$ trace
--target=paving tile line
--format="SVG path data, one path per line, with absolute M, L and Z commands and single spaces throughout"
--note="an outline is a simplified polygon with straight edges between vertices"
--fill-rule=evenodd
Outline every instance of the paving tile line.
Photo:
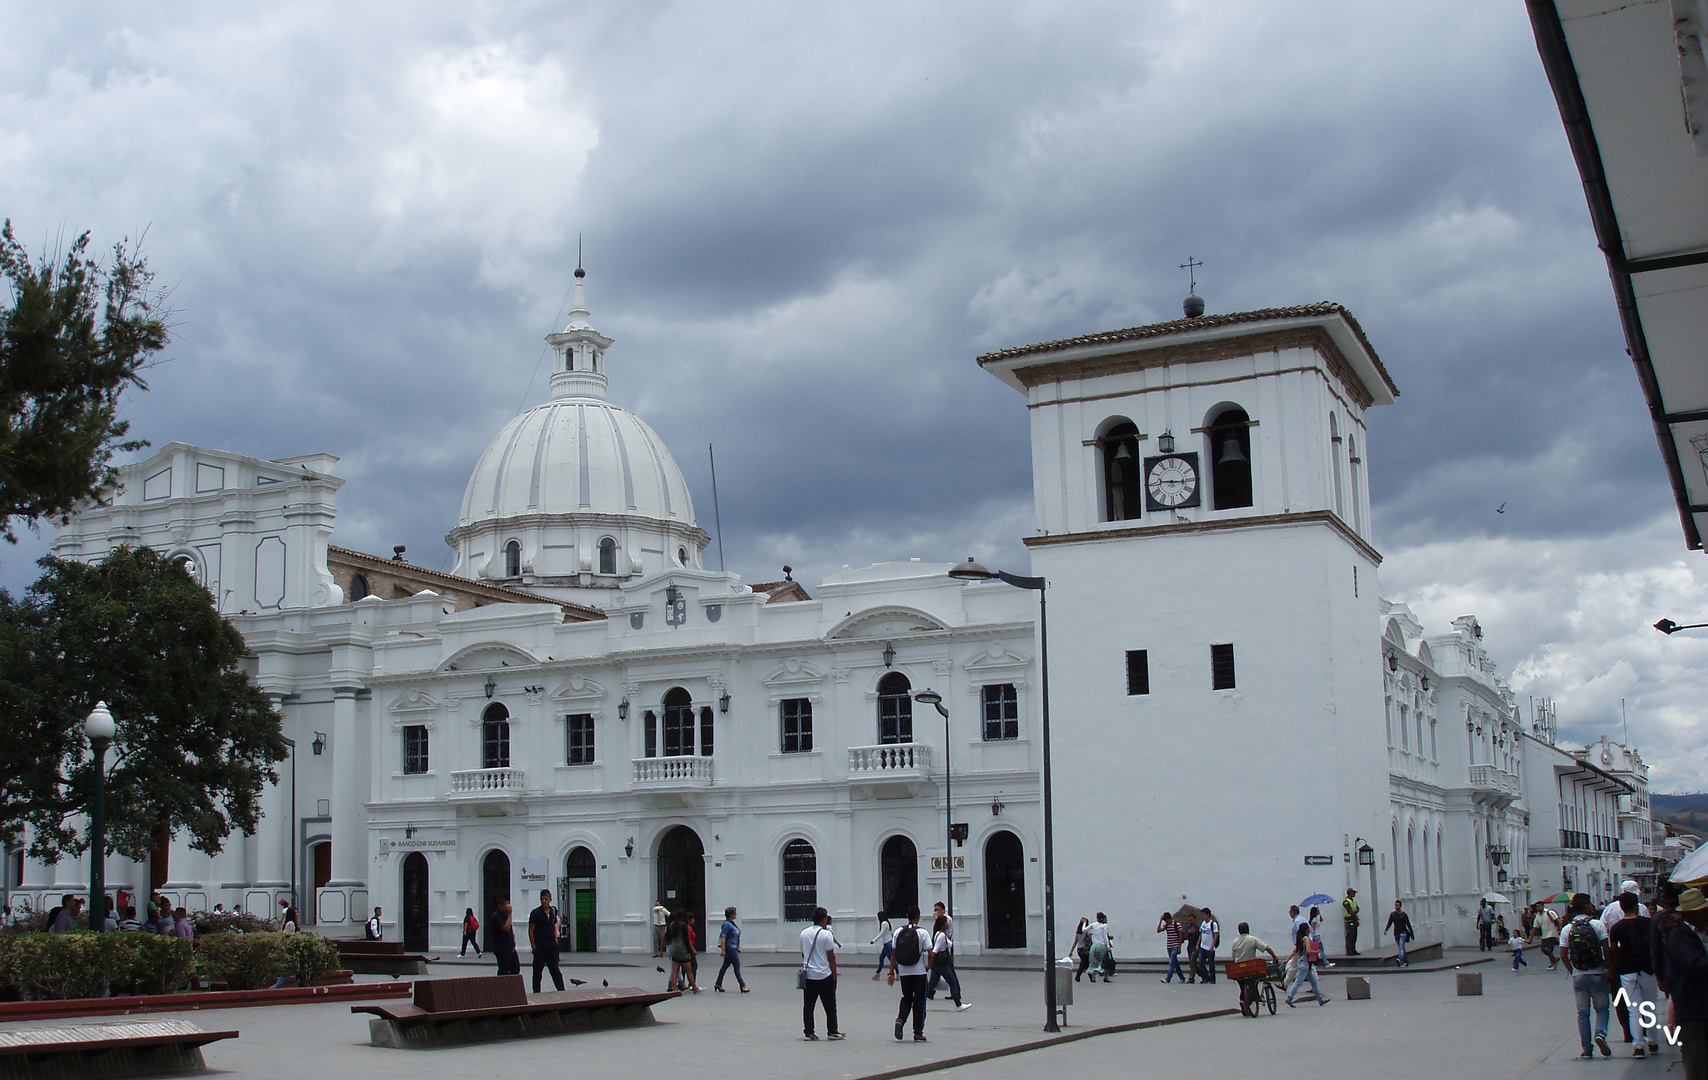
M 855 1080 L 894 1080 L 945 1070 L 1102 1036 L 1160 1027 L 1239 1014 L 1237 1007 L 1086 1029 L 1023 1043 L 917 1064 L 865 1075 Z

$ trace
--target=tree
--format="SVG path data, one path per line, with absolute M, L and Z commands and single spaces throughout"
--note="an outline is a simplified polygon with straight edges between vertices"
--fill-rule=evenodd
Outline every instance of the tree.
M 255 830 L 263 785 L 278 781 L 274 765 L 287 756 L 278 713 L 242 667 L 248 650 L 240 632 L 216 610 L 211 594 L 176 563 L 147 548 L 119 547 L 96 565 L 43 557 L 44 573 L 19 601 L 0 590 L 0 833 L 13 834 L 25 823 L 33 829 L 31 855 L 47 859 L 87 849 L 87 839 L 67 820 L 88 808 L 93 774 L 82 722 L 97 701 L 106 701 L 119 726 L 107 763 L 107 841 L 109 849 L 131 857 L 162 856 L 161 840 L 184 830 L 196 849 L 216 854 L 230 832 Z
M 120 393 L 129 385 L 147 389 L 138 371 L 168 340 L 146 261 L 118 243 L 106 267 L 87 256 L 89 234 L 80 235 L 58 264 L 45 254 L 38 264 L 15 238 L 9 219 L 0 230 L 0 271 L 10 283 L 11 305 L 0 310 L 0 536 L 15 543 L 15 519 L 31 522 L 51 516 L 63 519 L 78 503 L 95 497 L 112 479 L 111 457 L 115 451 L 136 449 L 146 442 L 122 441 L 130 425 L 116 416 Z

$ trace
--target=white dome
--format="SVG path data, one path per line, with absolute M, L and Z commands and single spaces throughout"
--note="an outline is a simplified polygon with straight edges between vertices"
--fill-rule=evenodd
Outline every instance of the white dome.
M 536 515 L 613 515 L 645 518 L 693 527 L 696 523 L 688 486 L 668 449 L 652 429 L 636 415 L 606 401 L 590 397 L 557 398 L 521 413 L 502 429 L 483 452 L 466 487 L 459 525 L 463 527 Z

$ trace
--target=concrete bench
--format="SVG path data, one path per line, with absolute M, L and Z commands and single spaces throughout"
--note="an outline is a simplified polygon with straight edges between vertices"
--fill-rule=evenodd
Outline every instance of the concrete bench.
M 200 1047 L 212 1042 L 238 1037 L 238 1031 L 205 1031 L 186 1020 L 137 1021 L 58 1028 L 30 1028 L 0 1031 L 0 1078 L 11 1080 L 74 1076 L 107 1078 L 204 1071 L 206 1067 Z
M 646 992 L 633 988 L 579 989 L 528 996 L 522 976 L 509 975 L 417 981 L 412 1005 L 352 1005 L 352 1012 L 370 1014 L 370 1042 L 377 1046 L 416 1049 L 556 1034 L 652 1023 L 651 1005 L 680 995 L 675 992 Z
M 402 942 L 373 941 L 362 939 L 339 939 L 337 943 L 341 964 L 353 973 L 401 976 L 426 974 L 426 965 L 432 959 L 429 955 L 407 953 Z

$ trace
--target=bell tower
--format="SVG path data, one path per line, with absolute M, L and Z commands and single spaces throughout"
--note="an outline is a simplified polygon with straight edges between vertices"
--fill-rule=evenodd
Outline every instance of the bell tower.
M 1333 303 L 1207 316 L 1193 295 L 1185 319 L 1002 350 L 978 358 L 981 366 L 1028 397 L 1032 431 L 1036 532 L 1027 538 L 1033 573 L 1048 580 L 1058 865 L 1076 870 L 1059 880 L 1061 911 L 1102 910 L 1131 928 L 1189 901 L 1227 911 L 1223 940 L 1231 940 L 1235 910 L 1260 933 L 1287 934 L 1286 905 L 1319 891 L 1339 898 L 1353 880 L 1355 839 L 1386 836 L 1389 807 L 1376 582 L 1364 468 L 1365 412 L 1395 399 L 1397 390 L 1352 314 Z M 1312 794 L 1275 815 L 1252 800 L 1285 791 L 1297 780 Z

